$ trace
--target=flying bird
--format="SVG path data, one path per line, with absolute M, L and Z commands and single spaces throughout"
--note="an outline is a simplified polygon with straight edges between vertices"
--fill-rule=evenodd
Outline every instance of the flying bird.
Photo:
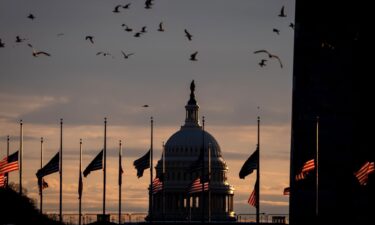
M 48 53 L 43 51 L 36 51 L 34 48 L 32 54 L 34 57 L 38 57 L 39 55 L 52 56 Z
M 286 14 L 284 12 L 284 6 L 282 6 L 280 13 L 278 16 L 281 17 L 286 17 Z
M 34 18 L 36 17 L 32 14 L 30 14 L 26 17 L 32 20 L 36 19 Z
M 289 27 L 293 29 L 294 31 L 294 23 L 291 22 L 289 25 Z
M 123 6 L 122 5 L 118 5 L 116 6 L 115 6 L 114 10 L 111 12 L 115 13 L 119 13 L 119 11 L 120 13 L 119 8 Z
M 147 9 L 151 9 L 152 4 L 153 6 L 152 0 L 146 0 L 145 3 L 145 8 Z
M 125 52 L 121 51 L 125 59 L 128 59 L 130 56 L 135 54 L 136 53 L 132 53 L 126 54 Z
M 196 56 L 198 53 L 198 51 L 194 52 L 194 53 L 190 55 L 190 60 L 193 61 L 197 61 Z
M 164 32 L 165 31 L 163 27 L 163 22 L 160 22 L 159 25 L 158 31 L 160 32 Z
M 273 32 L 275 32 L 278 36 L 280 32 L 281 31 L 275 28 L 273 28 Z
M 95 37 L 92 36 L 87 36 L 86 35 L 85 40 L 89 40 L 93 45 L 94 43 L 93 38 Z
M 111 55 L 113 54 L 107 53 L 109 52 L 105 52 L 99 51 L 101 52 L 97 52 L 96 55 L 100 55 L 107 56 L 111 56 L 113 57 L 111 58 L 115 58 Z
M 21 38 L 18 36 L 16 36 L 16 43 L 20 43 L 26 40 L 25 38 Z
M 129 9 L 129 6 L 132 4 L 130 3 L 127 4 L 121 7 L 124 9 Z
M 149 107 L 150 106 L 146 104 L 141 107 L 147 108 L 145 107 Z
M 3 40 L 0 38 L 0 48 L 4 48 L 5 47 L 5 43 L 1 41 Z
M 140 32 L 138 32 L 134 34 L 134 37 L 141 37 L 139 36 L 143 33 Z
M 147 32 L 146 28 L 148 27 L 144 26 L 143 26 L 140 32 L 142 33 L 146 33 Z
M 134 31 L 133 30 L 133 29 L 129 27 L 125 24 L 122 24 L 122 27 L 125 27 L 125 31 L 130 32 Z
M 192 35 L 185 29 L 184 28 L 185 35 L 188 39 L 190 42 L 192 39 Z
M 254 51 L 254 54 L 262 53 L 266 53 L 267 54 L 269 58 L 277 59 L 279 62 L 281 68 L 283 68 L 283 65 L 280 58 L 276 55 L 272 54 L 266 50 L 256 50 L 258 51 Z
M 57 36 L 59 37 L 64 35 L 64 33 L 58 33 Z
M 260 67 L 266 66 L 265 62 L 268 61 L 266 59 L 262 59 L 261 62 L 259 62 Z

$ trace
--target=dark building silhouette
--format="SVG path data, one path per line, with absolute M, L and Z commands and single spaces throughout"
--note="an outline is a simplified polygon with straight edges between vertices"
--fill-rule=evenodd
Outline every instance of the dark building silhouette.
M 292 117 L 291 161 L 290 180 L 290 224 L 375 224 L 375 178 L 374 174 L 369 176 L 369 183 L 365 186 L 361 186 L 353 173 L 359 169 L 365 161 L 374 161 L 373 132 L 374 127 L 373 110 L 369 109 L 374 101 L 371 93 L 374 88 L 372 81 L 372 57 L 367 57 L 371 47 L 365 43 L 371 28 L 366 26 L 369 22 L 367 11 L 372 7 L 362 1 L 345 2 L 331 1 L 316 1 L 296 0 L 294 61 Z M 304 180 L 296 181 L 295 176 L 306 161 L 316 157 L 316 119 L 319 115 L 319 174 L 318 215 L 316 211 L 316 172 L 310 172 Z

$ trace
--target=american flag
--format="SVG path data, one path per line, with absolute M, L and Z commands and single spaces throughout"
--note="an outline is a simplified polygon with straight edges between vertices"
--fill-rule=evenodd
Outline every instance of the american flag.
M 137 177 L 139 178 L 143 176 L 143 173 L 145 169 L 150 168 L 150 150 L 148 150 L 146 154 L 141 157 L 133 162 L 133 164 L 137 171 Z
M 354 173 L 354 174 L 358 180 L 361 185 L 366 185 L 368 181 L 368 175 L 374 172 L 375 170 L 374 166 L 374 162 L 366 162 L 358 171 Z
M 309 172 L 314 170 L 315 168 L 315 163 L 314 159 L 311 159 L 304 163 L 300 173 L 297 174 L 295 178 L 296 180 L 297 181 L 302 180 L 306 178 L 306 174 Z
M 103 169 L 103 151 L 105 150 L 101 150 L 97 156 L 93 159 L 83 172 L 84 177 L 87 177 L 90 172 L 97 170 Z
M 5 181 L 6 179 L 4 174 L 0 174 L 0 187 L 4 187 L 5 183 Z
M 157 176 L 153 181 L 153 186 L 152 193 L 155 194 L 163 189 L 163 183 Z
M 257 194 L 256 193 L 256 189 L 254 188 L 248 200 L 248 204 L 253 206 L 256 207 L 256 198 Z
M 16 152 L 7 157 L 0 161 L 0 174 L 3 174 L 11 172 L 19 169 L 18 160 L 18 151 L 16 151 Z
M 201 192 L 202 190 L 202 184 L 200 178 L 196 178 L 191 185 L 189 190 L 189 194 L 194 193 Z M 208 182 L 205 182 L 204 185 L 204 191 L 208 191 L 208 186 L 209 188 Z

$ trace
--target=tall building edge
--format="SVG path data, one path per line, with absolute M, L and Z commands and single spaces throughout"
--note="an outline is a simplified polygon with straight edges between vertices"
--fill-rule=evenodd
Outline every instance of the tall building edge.
M 371 81 L 373 68 L 373 57 L 367 57 L 374 45 L 367 41 L 372 38 L 370 27 L 369 12 L 371 8 L 367 2 L 361 1 L 352 2 L 326 1 L 320 0 L 316 1 L 296 0 L 295 24 L 292 110 L 290 172 L 290 224 L 375 224 L 375 216 L 372 215 L 375 210 L 375 185 L 374 174 L 369 175 L 369 181 L 366 186 L 360 185 L 354 174 L 365 161 L 375 161 L 375 153 L 372 145 L 374 121 L 374 111 L 369 109 L 373 99 L 373 85 Z M 308 174 L 304 180 L 296 181 L 295 176 L 302 167 L 303 163 L 312 158 L 316 158 L 316 116 L 320 117 L 319 132 L 319 187 L 317 193 L 315 172 Z M 318 198 L 318 207 L 315 206 Z

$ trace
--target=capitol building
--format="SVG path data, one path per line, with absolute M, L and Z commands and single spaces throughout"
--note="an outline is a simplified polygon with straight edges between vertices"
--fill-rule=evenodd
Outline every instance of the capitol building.
M 228 167 L 222 156 L 221 148 L 216 140 L 211 134 L 204 130 L 204 124 L 199 123 L 199 108 L 195 96 L 195 85 L 193 80 L 190 87 L 190 98 L 185 106 L 186 112 L 184 125 L 168 139 L 164 147 L 165 157 L 164 168 L 165 174 L 163 177 L 163 156 L 158 162 L 156 166 L 156 177 L 163 179 L 163 190 L 158 192 L 153 195 L 152 214 L 153 221 L 200 221 L 204 218 L 205 221 L 234 221 L 235 217 L 233 209 L 233 204 L 234 188 L 227 181 L 227 177 Z M 201 179 L 208 182 L 208 187 L 203 193 L 201 188 L 195 192 L 190 192 L 193 181 L 197 178 L 201 176 L 203 171 L 206 178 Z M 204 149 L 204 160 L 202 160 L 202 149 Z M 211 169 L 210 175 L 207 175 L 209 170 L 209 164 Z

